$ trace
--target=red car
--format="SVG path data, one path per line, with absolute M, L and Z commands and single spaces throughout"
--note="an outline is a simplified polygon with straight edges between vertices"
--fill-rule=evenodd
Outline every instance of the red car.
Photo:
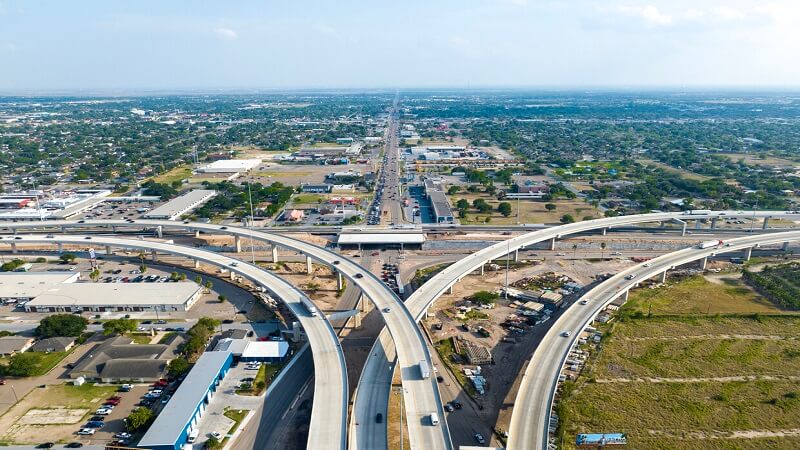
M 6 384 L 6 380 L 4 379 L 0 379 L 0 385 L 4 385 Z

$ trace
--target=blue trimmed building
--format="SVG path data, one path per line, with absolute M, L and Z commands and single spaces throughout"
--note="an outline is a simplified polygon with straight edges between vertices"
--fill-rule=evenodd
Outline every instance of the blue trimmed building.
M 209 351 L 202 354 L 170 400 L 139 442 L 137 447 L 155 450 L 180 450 L 187 441 L 189 434 L 197 425 L 219 384 L 231 367 L 233 357 L 231 351 Z

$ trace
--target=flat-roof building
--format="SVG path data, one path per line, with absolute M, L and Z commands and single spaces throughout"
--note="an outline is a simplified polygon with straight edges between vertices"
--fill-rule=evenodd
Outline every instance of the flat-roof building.
M 220 381 L 225 377 L 233 361 L 232 353 L 228 351 L 208 351 L 202 354 L 170 400 L 160 413 L 139 442 L 137 447 L 155 450 L 179 450 L 186 442 L 191 431 L 197 427 L 199 422 L 214 394 Z
M 197 189 L 170 200 L 164 204 L 159 206 L 145 214 L 143 218 L 150 219 L 158 219 L 175 220 L 185 214 L 190 212 L 212 198 L 216 195 L 216 191 L 212 190 L 207 190 Z
M 203 173 L 232 173 L 245 172 L 253 169 L 262 163 L 262 159 L 226 159 L 224 160 L 217 160 L 210 164 L 197 169 L 198 172 Z
M 0 274 L 0 300 L 6 301 L 11 300 L 29 300 L 34 298 L 54 287 L 67 283 L 73 283 L 78 280 L 80 276 L 80 272 L 4 272 Z
M 258 361 L 271 363 L 284 361 L 288 355 L 289 351 L 289 343 L 285 341 L 273 341 L 249 341 L 241 354 L 241 361 Z
M 50 287 L 25 304 L 25 312 L 146 312 L 150 311 L 169 312 L 186 312 L 202 294 L 202 287 L 193 282 L 179 282 L 175 283 L 64 283 Z

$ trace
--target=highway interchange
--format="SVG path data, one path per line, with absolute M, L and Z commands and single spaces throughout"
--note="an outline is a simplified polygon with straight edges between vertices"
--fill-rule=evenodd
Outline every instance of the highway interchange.
M 430 413 L 438 411 L 439 417 L 445 419 L 434 378 L 422 379 L 419 375 L 419 360 L 431 360 L 419 328 L 414 323 L 423 317 L 427 308 L 451 286 L 486 263 L 537 243 L 577 233 L 643 223 L 686 219 L 699 220 L 737 217 L 797 219 L 800 215 L 781 211 L 748 212 L 724 211 L 687 216 L 681 213 L 660 213 L 600 219 L 539 230 L 495 244 L 460 260 L 435 276 L 409 297 L 405 305 L 376 277 L 357 264 L 335 253 L 301 241 L 272 233 L 216 225 L 162 221 L 87 221 L 83 223 L 64 221 L 0 223 L 14 234 L 23 229 L 42 231 L 57 229 L 83 228 L 94 231 L 120 227 L 163 230 L 167 228 L 246 237 L 265 241 L 300 252 L 334 268 L 360 287 L 380 311 L 387 325 L 370 353 L 357 387 L 350 426 L 349 448 L 386 448 L 386 425 L 376 424 L 374 418 L 377 412 L 386 413 L 392 372 L 399 356 L 405 402 L 412 448 L 450 448 L 450 437 L 445 423 L 438 427 L 431 426 L 426 420 Z M 266 275 L 264 270 L 239 261 L 236 268 L 229 265 L 236 260 L 216 254 L 165 243 L 93 235 L 89 236 L 59 235 L 50 238 L 39 235 L 7 237 L 3 241 L 9 244 L 60 242 L 75 245 L 94 245 L 144 249 L 179 255 L 229 269 L 268 288 L 291 306 L 309 333 L 316 367 L 341 366 L 341 349 L 336 338 L 335 350 L 330 347 L 332 330 L 326 320 L 311 319 L 300 306 L 297 290 Z M 521 387 L 519 394 L 533 397 L 518 398 L 510 432 L 509 448 L 535 448 L 543 443 L 541 423 L 548 414 L 542 412 L 542 396 L 549 398 L 553 391 L 542 392 L 542 386 L 555 386 L 543 382 L 529 383 L 540 390 L 530 393 Z M 312 415 L 312 436 L 319 436 L 319 448 L 344 448 L 347 404 L 347 383 L 344 371 L 332 380 L 327 369 L 325 377 L 315 377 L 318 384 L 322 378 L 329 383 L 315 386 L 315 405 L 319 404 L 319 394 L 329 396 L 323 405 L 343 404 L 343 420 L 332 420 L 329 415 L 321 422 Z M 661 257 L 627 285 L 626 289 L 645 278 L 680 264 L 720 251 L 688 249 Z M 729 241 L 732 245 L 726 251 L 795 240 L 800 233 L 792 232 L 750 236 Z M 556 332 L 564 326 L 577 330 L 593 316 L 565 314 L 552 329 Z M 570 340 L 554 340 L 567 345 L 566 350 L 556 345 L 547 352 L 548 358 L 565 357 L 571 346 Z M 534 362 L 546 357 L 536 352 L 523 380 L 527 387 Z M 611 301 L 607 296 L 619 292 L 597 292 L 598 287 L 586 296 Z M 537 380 L 552 380 L 551 374 L 535 369 Z M 327 342 L 327 350 L 317 350 L 323 346 L 314 342 Z M 316 364 L 318 357 L 326 358 L 324 363 Z M 326 324 L 321 328 L 308 320 Z M 626 270 L 611 280 L 630 273 Z

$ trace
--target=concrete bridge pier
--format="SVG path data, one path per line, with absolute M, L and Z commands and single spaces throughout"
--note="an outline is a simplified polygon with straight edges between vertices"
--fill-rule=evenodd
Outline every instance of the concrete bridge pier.
M 782 245 L 782 251 L 786 252 L 788 250 L 789 246 L 789 242 L 784 242 Z
M 748 247 L 745 251 L 745 255 L 744 260 L 749 262 L 750 258 L 751 260 L 753 247 Z
M 769 217 L 765 217 L 763 220 L 763 222 L 762 229 L 764 230 L 768 228 Z
M 337 290 L 342 290 L 344 286 L 343 279 L 341 272 L 337 272 Z
M 480 275 L 483 276 L 484 276 L 485 270 L 485 264 L 482 264 L 480 267 Z
M 306 257 L 306 269 L 308 274 L 314 273 L 313 272 L 313 266 L 311 257 L 307 256 Z
M 234 238 L 235 253 L 241 253 L 242 249 L 240 236 L 236 235 Z
M 711 224 L 710 229 L 712 230 L 716 229 L 718 222 L 718 217 L 713 217 L 711 220 Z
M 163 238 L 163 226 L 160 225 L 156 227 L 156 234 L 158 238 Z
M 604 236 L 606 236 L 608 231 L 608 227 L 605 227 L 601 229 L 601 234 Z
M 194 233 L 194 237 L 196 238 L 200 238 L 200 230 L 195 230 Z
M 278 249 L 276 245 L 273 245 L 272 248 L 272 261 L 273 263 L 277 263 L 278 261 Z
M 551 238 L 549 244 L 549 250 L 553 251 L 555 250 L 555 246 L 556 238 Z
M 200 269 L 200 260 L 196 259 L 193 261 L 194 265 L 194 269 Z
M 682 228 L 681 237 L 686 236 L 687 230 L 687 223 L 684 222 L 682 226 Z
M 63 249 L 64 249 L 63 243 L 59 243 L 57 244 L 58 252 L 59 254 L 63 253 Z
M 707 266 L 708 258 L 709 257 L 704 257 L 701 261 L 700 259 L 701 266 L 701 270 L 705 270 Z
M 154 249 L 152 250 L 151 251 L 151 258 L 154 263 L 157 262 L 157 253 L 155 249 Z
M 622 295 L 624 302 L 627 302 L 629 298 L 629 288 L 627 291 L 626 289 Z
M 13 243 L 11 243 L 12 254 L 17 254 L 18 252 L 16 243 L 11 242 Z
M 110 255 L 112 254 L 111 247 L 112 246 L 106 245 L 105 248 L 105 253 L 106 255 Z
M 665 269 L 665 271 L 661 273 L 660 281 L 661 283 L 665 283 L 667 278 L 667 272 Z
M 453 287 L 454 285 L 452 284 L 448 287 L 447 292 L 447 293 L 452 295 L 454 292 Z
M 518 262 L 519 260 L 519 251 L 518 249 L 514 251 L 514 262 Z

